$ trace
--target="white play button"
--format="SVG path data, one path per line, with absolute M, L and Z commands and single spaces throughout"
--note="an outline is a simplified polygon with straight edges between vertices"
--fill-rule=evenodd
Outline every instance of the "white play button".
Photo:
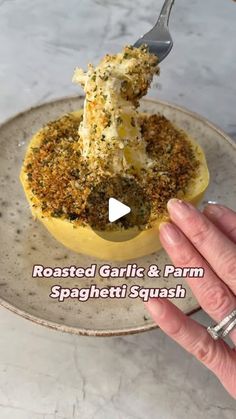
M 109 198 L 109 222 L 113 222 L 121 218 L 131 212 L 131 208 L 128 206 L 122 203 L 116 199 L 114 198 Z

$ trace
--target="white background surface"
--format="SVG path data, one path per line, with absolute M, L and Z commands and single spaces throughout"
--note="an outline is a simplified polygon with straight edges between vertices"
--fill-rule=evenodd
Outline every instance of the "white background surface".
M 234 418 L 236 414 L 236 403 L 223 389 L 216 379 L 201 365 L 158 330 L 139 335 L 115 338 L 91 338 L 66 335 L 37 326 L 0 308 L 0 419 L 7 419 L 124 419 Z M 138 0 L 131 2 L 124 0 L 59 0 L 52 2 L 45 0 L 0 0 L 0 121 L 18 112 L 51 99 L 79 92 L 78 87 L 71 84 L 72 69 L 77 65 L 85 67 L 89 61 L 96 63 L 106 52 L 117 52 L 126 43 L 132 43 L 153 24 L 161 6 L 161 0 Z M 236 137 L 236 4 L 229 0 L 176 0 L 171 22 L 171 30 L 175 45 L 172 53 L 161 66 L 161 75 L 149 95 L 183 105 L 209 118 L 227 132 Z M 207 325 L 210 320 L 202 312 L 194 316 Z

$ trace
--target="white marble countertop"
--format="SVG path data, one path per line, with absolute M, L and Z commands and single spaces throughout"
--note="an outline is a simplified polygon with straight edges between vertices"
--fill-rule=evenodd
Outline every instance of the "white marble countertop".
M 236 403 L 224 390 L 212 374 L 158 330 L 143 334 L 116 338 L 91 338 L 66 335 L 37 326 L 0 308 L 0 419 L 7 419 L 150 419 L 209 418 L 230 419 L 236 417 Z M 154 23 L 155 17 L 160 9 L 162 0 L 138 0 L 131 2 L 124 0 L 59 0 L 52 2 L 45 0 L 0 0 L 0 121 L 18 112 L 54 98 L 78 93 L 78 88 L 71 84 L 72 69 L 77 65 L 85 67 L 89 61 L 95 62 L 106 53 L 118 51 L 124 43 L 132 43 Z M 176 0 L 171 23 L 174 45 L 173 51 L 161 67 L 161 75 L 149 95 L 180 104 L 207 117 L 236 138 L 236 24 L 236 4 L 229 0 Z M 208 317 L 201 312 L 194 316 L 204 323 L 209 324 Z

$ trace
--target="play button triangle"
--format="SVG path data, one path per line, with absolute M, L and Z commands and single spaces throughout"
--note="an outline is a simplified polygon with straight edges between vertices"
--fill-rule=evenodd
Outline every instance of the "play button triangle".
M 114 222 L 119 219 L 131 212 L 131 208 L 114 198 L 109 198 L 109 222 Z

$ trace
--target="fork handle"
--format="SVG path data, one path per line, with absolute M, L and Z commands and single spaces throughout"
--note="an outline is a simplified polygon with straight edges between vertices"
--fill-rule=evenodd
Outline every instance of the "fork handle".
M 156 23 L 155 26 L 159 25 L 168 26 L 169 19 L 171 10 L 175 0 L 165 0 L 165 1 L 161 10 L 160 14 Z

